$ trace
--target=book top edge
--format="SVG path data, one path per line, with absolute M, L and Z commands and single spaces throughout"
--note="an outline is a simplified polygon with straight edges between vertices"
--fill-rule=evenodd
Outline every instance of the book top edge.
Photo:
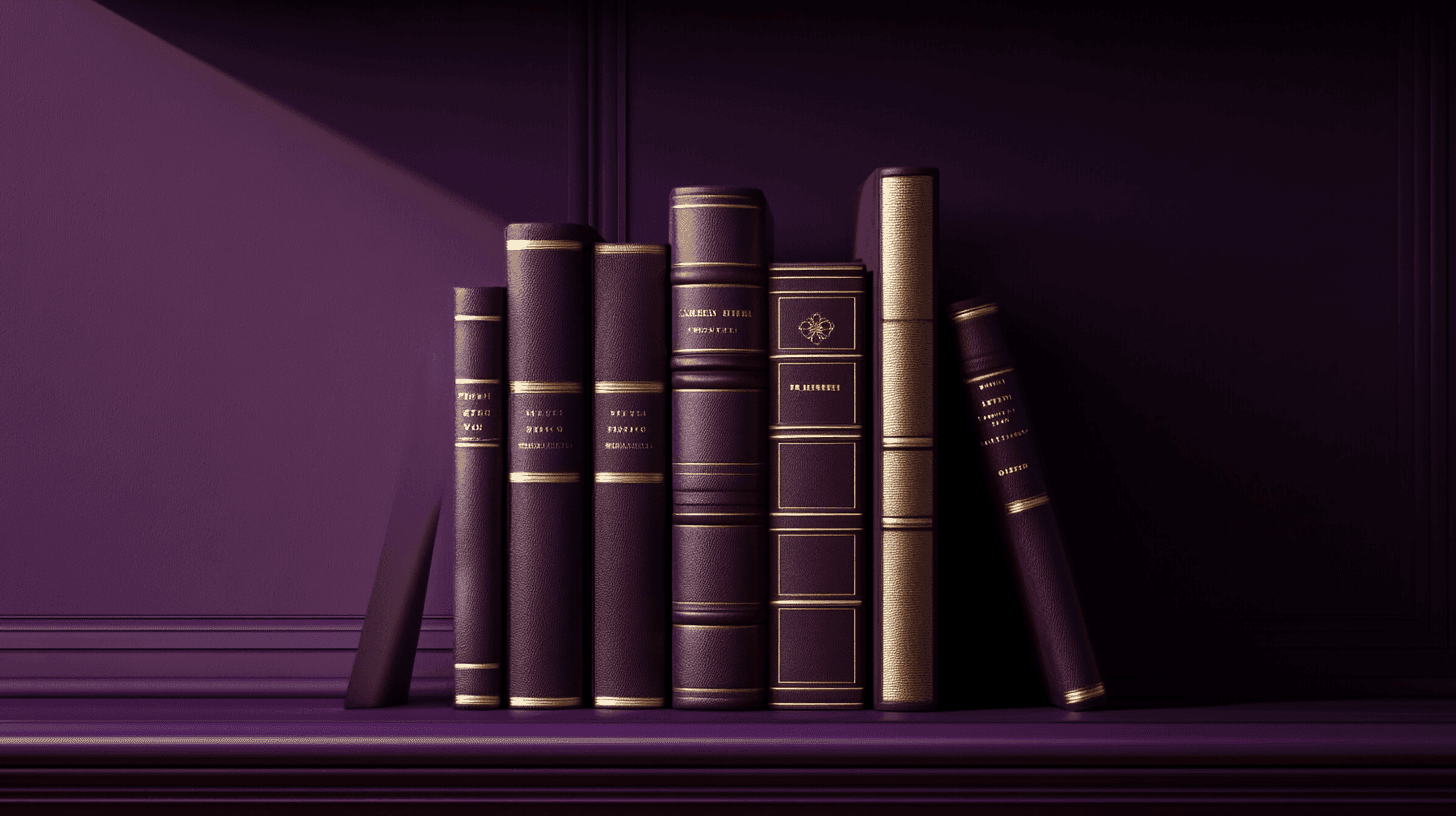
M 855 273 L 865 273 L 865 265 L 860 261 L 856 261 L 785 263 L 772 264 L 769 268 L 770 274 L 800 272 L 813 274 L 820 273 L 826 274 L 841 271 Z
M 687 187 L 676 187 L 671 190 L 670 198 L 675 199 L 684 197 L 717 196 L 740 198 L 750 201 L 761 203 L 766 199 L 763 192 L 757 188 L 726 186 L 691 186 Z
M 454 306 L 456 315 L 497 315 L 503 312 L 506 301 L 506 287 L 490 286 L 488 287 L 454 287 Z
M 931 176 L 938 177 L 939 173 L 938 168 L 926 166 L 904 166 L 900 167 L 883 167 L 877 168 L 868 175 L 872 178 L 879 178 L 895 176 Z
M 525 222 L 508 224 L 505 229 L 505 240 L 571 240 L 594 243 L 600 239 L 591 227 L 583 224 L 564 223 Z

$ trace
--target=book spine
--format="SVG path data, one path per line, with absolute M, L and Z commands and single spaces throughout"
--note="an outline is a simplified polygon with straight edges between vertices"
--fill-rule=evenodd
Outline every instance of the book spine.
M 761 191 L 747 188 L 698 187 L 673 190 L 668 229 L 672 246 L 672 503 L 672 698 L 674 708 L 742 709 L 763 707 L 766 692 L 763 663 L 766 644 L 764 571 L 766 530 L 765 418 L 766 414 L 766 206 Z
M 596 238 L 589 228 L 570 224 L 510 224 L 506 230 L 508 290 L 508 359 L 509 397 L 507 431 L 509 479 L 507 654 L 507 690 L 511 707 L 560 708 L 582 705 L 584 692 L 584 578 L 588 417 L 586 396 L 591 250 Z
M 962 371 L 971 417 L 977 429 L 982 460 L 1007 539 L 1052 703 L 1072 711 L 1096 707 L 1106 701 L 1106 687 L 1100 678 L 1059 527 L 1048 492 L 1044 472 L 1017 373 L 997 316 L 998 308 L 988 297 L 958 302 L 949 307 L 961 355 Z
M 769 590 L 770 612 L 770 708 L 852 709 L 865 707 L 868 491 L 866 350 L 868 321 L 865 267 L 861 264 L 778 264 L 770 269 L 769 312 L 774 331 L 770 339 L 770 381 L 776 397 L 770 408 L 770 506 L 769 535 L 772 554 Z
M 506 406 L 503 383 L 505 363 L 504 287 L 464 288 L 454 289 L 455 499 L 455 544 L 454 649 L 455 706 L 462 708 L 495 708 L 501 705 L 503 650 L 503 536 L 504 457 L 502 447 Z
M 873 350 L 872 504 L 873 508 L 872 596 L 876 610 L 873 630 L 874 708 L 888 710 L 927 710 L 935 706 L 934 430 L 933 275 L 935 257 L 938 174 L 932 169 L 895 168 L 875 170 L 862 188 L 855 247 L 871 274 Z
M 663 708 L 667 698 L 667 564 L 668 512 L 666 475 L 668 462 L 667 348 L 668 247 L 664 245 L 603 243 L 595 246 L 594 275 L 594 396 L 593 697 L 597 708 Z

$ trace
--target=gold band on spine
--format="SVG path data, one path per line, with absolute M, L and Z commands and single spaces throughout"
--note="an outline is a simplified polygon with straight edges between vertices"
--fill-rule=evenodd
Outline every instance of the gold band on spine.
M 498 707 L 501 703 L 501 698 L 497 695 L 489 695 L 455 694 L 455 704 L 458 706 L 481 706 Z
M 665 706 L 666 700 L 662 697 L 630 697 L 608 696 L 596 696 L 594 699 L 596 707 L 628 708 L 648 708 Z
M 964 380 L 966 384 L 973 384 L 1005 375 L 1014 371 L 1014 368 L 1008 367 Z
M 726 267 L 749 268 L 760 268 L 763 264 L 756 263 L 734 262 L 703 262 L 673 262 L 673 268 L 698 267 Z
M 594 479 L 596 483 L 613 484 L 661 484 L 665 482 L 665 476 L 661 473 L 608 472 L 597 472 Z
M 513 707 L 537 707 L 556 708 L 578 706 L 582 704 L 582 697 L 578 696 L 570 697 L 536 697 L 512 696 L 509 703 Z
M 582 242 L 573 240 L 519 239 L 510 239 L 506 241 L 506 251 L 539 250 L 580 250 L 583 246 Z
M 884 530 L 882 534 L 882 589 L 880 601 L 882 623 L 881 654 L 881 695 L 887 703 L 930 703 L 933 699 L 933 616 L 932 532 Z
M 456 441 L 454 447 L 467 448 L 497 448 L 501 444 L 497 442 L 474 442 Z
M 1041 494 L 1029 498 L 1010 502 L 1005 505 L 1007 514 L 1014 514 L 1026 511 L 1050 503 L 1047 494 Z
M 510 385 L 510 392 L 514 394 L 581 394 L 583 390 L 582 384 L 578 382 L 556 382 L 534 381 L 523 381 L 511 380 Z
M 497 322 L 503 320 L 502 316 L 496 315 L 487 316 L 481 315 L 455 315 L 454 320 L 460 322 L 478 321 Z
M 746 204 L 712 203 L 708 203 L 698 203 L 676 204 L 671 205 L 672 209 L 722 208 L 750 209 L 757 210 L 762 208 L 755 204 Z
M 692 693 L 750 693 L 761 692 L 765 689 L 759 688 L 694 688 L 674 687 L 673 691 L 677 692 Z
M 455 663 L 453 667 L 457 670 L 493 670 L 501 668 L 499 663 Z
M 667 245 L 649 244 L 595 244 L 595 254 L 638 254 L 665 255 L 667 251 Z
M 1074 704 L 1089 699 L 1095 698 L 1105 694 L 1105 688 L 1103 683 L 1099 682 L 1094 685 L 1080 688 L 1069 691 L 1064 694 L 1064 699 L 1067 704 Z
M 886 516 L 881 519 L 881 529 L 931 529 L 934 520 L 930 516 L 910 517 L 894 517 Z
M 998 310 L 997 304 L 991 303 L 958 312 L 952 315 L 952 320 L 956 322 L 963 322 L 996 313 Z
M 577 483 L 581 481 L 581 473 L 526 472 L 510 472 L 509 477 L 510 483 L 525 484 L 564 484 Z
M 884 437 L 882 443 L 882 447 L 889 449 L 900 448 L 929 448 L 933 446 L 933 437 Z
M 622 394 L 643 393 L 656 394 L 665 393 L 665 383 L 661 381 L 597 381 L 594 386 L 595 394 Z
M 455 378 L 454 383 L 458 385 L 467 384 L 501 384 L 501 379 L 484 379 L 462 378 Z

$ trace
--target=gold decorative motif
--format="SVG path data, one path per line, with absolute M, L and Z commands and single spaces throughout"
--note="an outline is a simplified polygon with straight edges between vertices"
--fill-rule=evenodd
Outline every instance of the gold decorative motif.
M 596 483 L 611 484 L 662 484 L 665 480 L 664 475 L 660 473 L 614 472 L 597 472 L 594 479 Z
M 1106 693 L 1104 685 L 1101 681 L 1093 685 L 1076 689 L 1069 691 L 1064 694 L 1064 699 L 1067 704 L 1075 704 L 1090 699 L 1102 696 Z
M 594 699 L 596 707 L 628 708 L 640 708 L 663 707 L 667 701 L 662 697 L 631 697 L 609 696 L 596 696 Z
M 964 380 L 966 384 L 973 384 L 1005 375 L 1014 371 L 1014 368 L 1009 367 Z
M 460 322 L 478 321 L 497 322 L 503 320 L 502 316 L 496 315 L 484 316 L 486 315 L 455 315 L 454 320 Z
M 882 589 L 880 603 L 882 619 L 881 660 L 881 685 L 883 700 L 894 703 L 930 703 L 933 698 L 933 616 L 932 534 L 928 531 L 899 531 L 885 530 L 882 534 Z
M 1050 500 L 1046 493 L 1028 498 L 1010 502 L 1006 504 L 1006 512 L 1009 514 L 1015 514 L 1048 504 Z
M 506 241 L 506 251 L 541 250 L 580 250 L 583 246 L 582 242 L 571 240 L 524 239 L 510 239 Z
M 802 336 L 817 346 L 829 338 L 835 327 L 834 323 L 816 312 L 800 323 L 798 327 Z
M 664 255 L 668 252 L 666 245 L 650 244 L 603 244 L 595 244 L 595 254 L 639 254 Z
M 510 383 L 510 392 L 514 394 L 581 394 L 583 390 L 582 384 L 578 382 L 518 381 L 513 379 Z
M 596 381 L 594 388 L 596 394 L 630 394 L 639 393 L 658 394 L 665 393 L 665 383 L 661 381 Z
M 933 319 L 931 280 L 933 266 L 934 212 L 934 179 L 929 176 L 890 176 L 881 179 L 882 320 L 902 320 L 929 321 Z
M 963 322 L 996 313 L 998 310 L 997 304 L 991 303 L 958 312 L 952 315 L 952 320 L 956 322 Z
M 489 695 L 455 694 L 455 704 L 461 706 L 483 706 L 498 707 L 501 703 L 501 697 L 497 695 Z
M 509 482 L 519 484 L 564 484 L 579 483 L 582 476 L 578 473 L 526 472 L 510 472 L 509 477 Z
M 517 707 L 556 708 L 578 706 L 582 704 L 582 697 L 578 696 L 570 697 L 535 697 L 514 696 L 510 698 L 510 706 Z

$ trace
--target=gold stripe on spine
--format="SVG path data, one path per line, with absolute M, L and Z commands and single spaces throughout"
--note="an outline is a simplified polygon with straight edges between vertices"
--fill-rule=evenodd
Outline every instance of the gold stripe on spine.
M 455 447 L 466 448 L 495 448 L 500 446 L 500 443 L 496 442 L 468 442 L 458 441 L 454 443 Z
M 492 670 L 501 668 L 499 663 L 455 663 L 453 667 L 457 670 Z
M 661 707 L 667 703 L 664 697 L 630 697 L 608 696 L 595 696 L 595 706 L 602 707 L 627 708 L 638 708 Z
M 455 384 L 501 384 L 501 379 L 483 379 L 461 378 L 456 378 L 454 381 Z
M 663 484 L 666 477 L 661 473 L 610 472 L 597 472 L 594 479 L 595 483 L 612 484 Z
M 666 245 L 652 244 L 604 244 L 600 243 L 595 245 L 595 253 L 599 255 L 604 254 L 635 254 L 666 255 L 667 249 Z
M 1080 688 L 1069 691 L 1064 694 L 1064 699 L 1067 704 L 1073 704 L 1104 695 L 1105 693 L 1105 688 L 1103 683 L 1099 682 L 1094 685 Z
M 510 391 L 514 394 L 579 394 L 583 392 L 582 384 L 576 382 L 519 381 L 513 379 L 510 383 Z
M 578 696 L 572 697 L 525 697 L 511 696 L 510 705 L 514 707 L 565 707 L 578 706 L 582 704 L 582 697 Z
M 972 384 L 1005 375 L 1014 371 L 1014 369 L 1009 367 L 964 380 L 966 384 Z
M 928 321 L 886 322 L 882 325 L 881 373 L 884 437 L 928 437 L 932 435 L 933 417 L 932 324 Z
M 933 446 L 933 439 L 930 437 L 885 437 L 882 442 L 882 447 L 887 448 L 928 448 Z
M 881 179 L 882 319 L 887 321 L 906 320 L 930 321 L 933 317 L 931 286 L 934 199 L 933 178 L 929 176 L 889 176 Z
M 519 239 L 510 239 L 506 241 L 506 251 L 539 250 L 580 250 L 583 246 L 582 242 L 571 240 Z
M 933 698 L 932 659 L 932 534 L 928 531 L 908 531 L 886 530 L 882 532 L 882 591 L 880 602 L 882 620 L 881 657 L 881 693 L 884 701 L 894 703 L 929 703 Z
M 491 316 L 473 315 L 455 315 L 454 320 L 460 322 L 478 321 L 497 322 L 503 320 L 502 316 L 496 315 Z
M 665 393 L 665 383 L 661 381 L 597 381 L 594 386 L 595 394 L 626 394 L 641 393 L 656 394 Z
M 958 312 L 953 315 L 951 319 L 956 322 L 963 322 L 996 313 L 998 310 L 997 304 L 991 303 Z
M 576 473 L 524 472 L 510 472 L 509 477 L 509 482 L 519 484 L 567 484 L 580 482 L 582 474 Z
M 497 695 L 487 695 L 455 694 L 455 705 L 493 706 L 492 707 L 501 705 L 501 698 Z
M 914 517 L 887 517 L 881 518 L 881 529 L 930 529 L 933 524 L 933 520 L 930 516 Z
M 933 514 L 933 459 L 931 450 L 883 450 L 882 455 L 882 516 L 903 518 L 912 517 L 930 518 Z
M 1007 514 L 1014 514 L 1026 511 L 1050 503 L 1047 494 L 1040 494 L 1029 498 L 1010 502 L 1005 505 Z

